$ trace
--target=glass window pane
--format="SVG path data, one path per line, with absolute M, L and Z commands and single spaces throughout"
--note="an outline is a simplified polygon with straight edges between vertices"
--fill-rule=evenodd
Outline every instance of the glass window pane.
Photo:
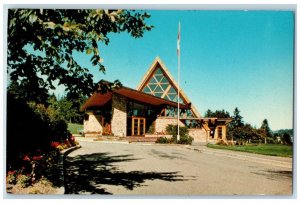
M 161 84 L 162 89 L 165 91 L 169 85 L 170 84 Z
M 163 76 L 164 75 L 157 75 L 155 76 L 157 81 L 160 82 L 162 80 Z
M 175 89 L 172 87 L 171 87 L 168 93 L 177 93 Z
M 162 93 L 155 93 L 155 96 L 162 98 L 160 97 L 164 94 Z
M 168 85 L 169 82 L 167 78 L 166 77 L 163 77 L 162 81 L 161 79 L 161 83 L 167 83 Z
M 162 92 L 163 93 L 164 92 L 162 88 L 158 85 L 156 89 L 155 88 L 155 92 Z
M 158 86 L 155 84 L 150 84 L 148 85 L 151 90 L 154 91 L 154 89 Z
M 148 86 L 145 86 L 143 90 L 143 92 L 151 92 L 151 91 Z
M 161 68 L 158 68 L 155 73 L 156 74 L 163 74 Z
M 169 100 L 174 101 L 174 98 L 178 95 L 174 94 L 168 94 Z
M 157 83 L 157 82 L 153 76 L 149 82 L 150 83 L 154 84 Z

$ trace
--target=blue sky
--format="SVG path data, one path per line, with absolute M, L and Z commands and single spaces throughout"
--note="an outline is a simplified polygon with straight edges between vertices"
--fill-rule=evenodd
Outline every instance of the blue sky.
M 294 13 L 286 11 L 193 11 L 155 10 L 157 11 L 148 11 L 152 16 L 147 22 L 155 27 L 152 31 L 145 33 L 144 38 L 134 39 L 126 33 L 110 35 L 110 42 L 108 46 L 100 44 L 100 50 L 107 70 L 105 76 L 89 64 L 90 57 L 83 54 L 77 56 L 81 64 L 86 67 L 90 67 L 96 81 L 103 79 L 112 81 L 118 79 L 126 86 L 135 88 L 155 58 L 159 56 L 165 64 L 175 79 L 177 79 L 177 57 L 176 50 L 177 42 L 178 22 L 181 21 L 181 87 L 203 116 L 207 109 L 216 110 L 224 109 L 232 114 L 235 107 L 239 108 L 244 121 L 260 128 L 262 120 L 267 117 L 271 129 L 292 128 L 293 120 L 293 71 L 294 49 Z

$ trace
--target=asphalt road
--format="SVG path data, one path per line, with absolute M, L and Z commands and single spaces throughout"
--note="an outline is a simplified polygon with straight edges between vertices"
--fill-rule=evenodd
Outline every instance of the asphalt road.
M 182 146 L 154 145 L 131 144 L 88 142 L 81 142 L 82 147 L 68 155 L 66 159 L 65 194 L 102 194 L 125 195 L 141 195 L 145 196 L 150 195 L 160 196 L 179 195 L 195 195 L 199 196 L 208 195 L 286 195 L 292 195 L 292 166 L 282 167 L 277 165 L 253 161 L 236 157 L 231 152 L 230 156 L 223 155 L 221 156 L 212 152 L 213 149 L 195 151 Z

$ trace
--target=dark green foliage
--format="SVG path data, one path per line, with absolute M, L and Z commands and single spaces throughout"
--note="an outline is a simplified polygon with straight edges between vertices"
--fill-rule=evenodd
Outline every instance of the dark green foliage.
M 176 143 L 181 144 L 186 144 L 191 145 L 194 139 L 194 138 L 188 135 L 180 135 L 180 140 Z M 174 141 L 174 136 L 173 139 Z
M 7 103 L 7 155 L 8 159 L 12 158 L 17 156 L 19 152 L 26 152 L 42 148 L 46 148 L 49 143 L 50 145 L 51 137 L 51 130 L 48 124 L 37 114 L 23 101 L 15 98 L 10 94 L 8 94 Z
M 33 102 L 28 103 L 20 99 L 15 99 L 13 95 L 9 93 L 7 100 L 7 167 L 13 167 L 14 164 L 16 164 L 20 154 L 28 153 L 32 153 L 38 150 L 48 151 L 50 147 L 51 141 L 59 141 L 64 140 L 68 138 L 70 134 L 67 129 L 67 126 L 65 122 L 57 117 L 51 108 L 47 108 L 41 104 L 36 104 Z
M 48 100 L 49 107 L 51 107 L 56 112 L 58 117 L 66 122 L 83 123 L 84 113 L 80 111 L 80 106 L 85 102 L 86 98 L 82 96 L 76 96 L 74 95 L 73 97 L 69 96 L 71 94 L 67 94 L 67 97 L 63 97 L 58 100 L 56 99 L 55 95 L 51 95 Z
M 169 125 L 166 127 L 166 131 L 167 133 L 172 135 L 172 141 L 173 143 L 184 144 L 191 144 L 194 138 L 188 135 L 189 131 L 187 127 L 179 127 L 179 132 L 180 138 L 178 142 L 177 140 L 178 126 L 176 125 Z
M 284 144 L 288 145 L 292 145 L 292 143 L 290 135 L 286 133 L 284 133 L 282 137 L 282 140 Z
M 282 134 L 283 135 L 285 133 L 289 134 L 292 138 L 293 136 L 293 129 L 282 129 L 272 132 L 275 134 L 281 135 Z
M 271 131 L 269 126 L 268 121 L 267 119 L 264 119 L 260 128 L 261 132 L 261 134 L 265 137 L 270 137 L 272 136 Z
M 70 134 L 67 129 L 67 125 L 64 119 L 63 120 L 55 108 L 54 110 L 51 106 L 50 106 L 46 108 L 43 104 L 37 104 L 33 102 L 29 102 L 28 104 L 32 111 L 41 118 L 43 122 L 48 124 L 50 129 L 50 134 L 52 134 L 51 139 L 51 141 L 62 141 L 66 139 L 70 136 Z
M 170 143 L 171 140 L 165 137 L 160 137 L 156 140 L 156 144 L 157 143 L 165 144 Z
M 208 109 L 205 114 L 204 117 L 211 118 L 231 118 L 230 115 L 231 114 L 223 109 L 221 110 L 217 110 L 214 112 L 209 109 Z
M 50 89 L 55 89 L 53 82 L 58 80 L 58 84 L 66 87 L 66 91 L 72 93 L 80 93 L 84 95 L 89 95 L 95 90 L 98 85 L 93 82 L 93 75 L 89 73 L 88 67 L 82 67 L 74 57 L 75 53 L 85 53 L 91 56 L 90 60 L 92 66 L 98 67 L 100 72 L 105 72 L 105 67 L 101 64 L 102 59 L 100 53 L 98 43 L 103 43 L 107 45 L 109 42 L 109 34 L 113 33 L 128 32 L 132 37 L 137 38 L 142 37 L 145 31 L 149 31 L 153 27 L 145 25 L 145 20 L 150 17 L 147 13 L 126 10 L 76 9 L 9 9 L 8 14 L 7 57 L 8 73 L 12 82 L 18 82 L 21 86 L 26 94 L 27 101 L 34 101 L 40 104 L 42 95 Z
M 240 114 L 240 112 L 238 108 L 236 107 L 234 110 L 232 119 L 233 119 L 231 123 L 230 124 L 231 126 L 236 127 L 240 127 L 244 125 L 243 118 Z
M 240 112 L 237 107 L 236 109 L 235 107 L 233 114 L 232 121 L 228 126 L 227 136 L 227 140 L 234 139 L 238 145 L 243 145 L 249 143 L 261 143 L 266 141 L 267 142 L 268 140 L 264 138 L 270 137 L 269 141 L 272 143 L 276 143 L 276 141 L 275 140 L 271 138 L 271 131 L 269 127 L 267 119 L 263 120 L 261 128 L 257 129 L 253 127 L 249 124 L 244 124 L 243 118 L 240 114 Z
M 283 129 L 279 130 L 273 132 L 273 137 L 276 138 L 278 137 L 283 144 L 292 145 L 293 141 L 292 142 L 293 134 L 293 129 Z
M 169 134 L 173 136 L 177 136 L 178 130 L 178 126 L 176 125 L 169 125 L 166 127 L 166 131 L 168 135 Z M 182 135 L 188 135 L 188 128 L 186 127 L 179 127 L 179 134 Z

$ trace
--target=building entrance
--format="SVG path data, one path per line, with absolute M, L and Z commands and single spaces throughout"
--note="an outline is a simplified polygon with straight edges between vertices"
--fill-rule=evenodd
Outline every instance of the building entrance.
M 146 119 L 142 117 L 132 117 L 132 127 L 131 131 L 132 129 L 131 135 L 134 136 L 138 136 L 145 135 L 146 127 Z

